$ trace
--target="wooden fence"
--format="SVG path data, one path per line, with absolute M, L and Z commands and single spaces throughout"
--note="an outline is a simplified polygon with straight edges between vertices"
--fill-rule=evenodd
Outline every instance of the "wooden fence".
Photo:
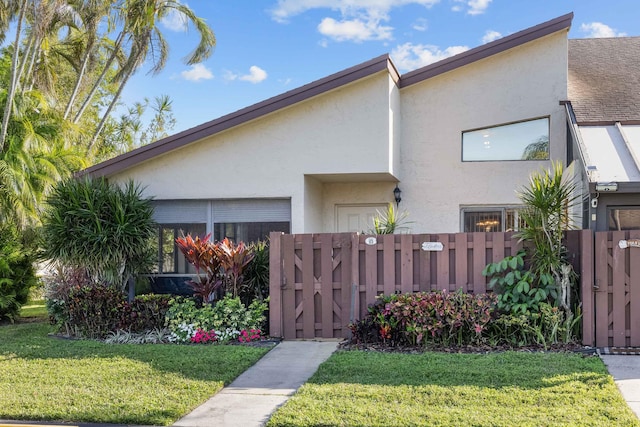
M 333 338 L 349 337 L 349 323 L 366 315 L 368 306 L 381 294 L 442 290 L 482 293 L 487 291 L 487 279 L 480 273 L 486 265 L 516 253 L 521 246 L 511 233 L 470 233 L 368 236 L 351 233 L 286 235 L 279 233 L 270 233 L 270 334 L 288 339 Z M 600 347 L 640 347 L 640 246 L 640 230 L 595 233 L 590 230 L 568 231 L 566 238 L 569 259 L 579 277 L 582 315 L 582 344 Z M 619 241 L 634 241 L 629 248 L 620 248 Z
M 486 292 L 487 279 L 480 274 L 486 265 L 516 253 L 520 246 L 513 233 L 474 233 L 366 236 L 354 233 L 285 235 L 280 233 L 270 233 L 270 334 L 288 339 L 303 338 L 331 338 L 348 337 L 350 332 L 348 326 L 353 320 L 362 318 L 366 314 L 368 305 L 374 302 L 377 295 L 384 294 L 439 290 L 455 291 L 461 289 L 466 292 L 479 293 Z
M 635 246 L 640 243 L 640 230 L 601 232 L 595 233 L 594 264 L 595 282 L 593 282 L 594 297 L 583 302 L 583 306 L 593 309 L 595 315 L 591 330 L 585 329 L 584 343 L 601 347 L 640 347 L 640 247 Z M 620 241 L 636 240 L 628 248 L 621 248 Z M 584 314 L 588 317 L 586 308 Z M 583 288 L 587 284 L 583 282 Z

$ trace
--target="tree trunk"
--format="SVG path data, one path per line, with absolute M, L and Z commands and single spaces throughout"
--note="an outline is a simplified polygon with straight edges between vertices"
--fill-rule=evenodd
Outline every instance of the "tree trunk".
M 86 150 L 86 154 L 90 155 L 91 151 L 93 148 L 111 112 L 117 103 L 120 96 L 126 84 L 133 73 L 133 70 L 129 70 L 126 74 L 120 83 L 117 92 L 109 105 L 102 118 Z
M 24 18 L 27 0 L 23 0 L 20 7 L 16 27 L 16 35 L 14 43 L 14 54 L 12 60 L 10 80 L 3 116 L 2 125 L 0 129 L 0 152 L 4 151 L 4 147 L 8 129 L 7 129 L 12 109 L 15 92 L 17 85 L 17 77 L 16 73 L 18 68 L 18 64 L 20 45 L 20 37 L 22 30 L 22 22 Z
M 100 85 L 104 79 L 111 65 L 117 56 L 117 52 L 121 44 L 124 37 L 124 33 L 120 33 L 116 42 L 114 46 L 114 50 L 106 63 L 102 72 L 94 84 L 91 90 L 87 96 L 81 107 L 74 117 L 73 124 L 77 124 L 86 109 L 90 104 L 93 97 Z

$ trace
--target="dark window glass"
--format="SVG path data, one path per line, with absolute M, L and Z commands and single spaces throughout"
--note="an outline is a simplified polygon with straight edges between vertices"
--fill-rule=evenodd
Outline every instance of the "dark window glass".
M 176 238 L 190 234 L 194 237 L 196 236 L 203 237 L 206 235 L 206 224 L 159 224 L 158 229 L 158 265 L 154 272 L 180 274 L 191 274 L 195 273 L 194 267 L 187 263 L 183 255 L 177 248 L 175 241 Z
M 214 226 L 214 240 L 221 240 L 226 237 L 236 243 L 241 241 L 249 243 L 267 239 L 270 232 L 274 231 L 288 233 L 290 232 L 290 222 L 244 222 L 242 223 L 216 223 Z

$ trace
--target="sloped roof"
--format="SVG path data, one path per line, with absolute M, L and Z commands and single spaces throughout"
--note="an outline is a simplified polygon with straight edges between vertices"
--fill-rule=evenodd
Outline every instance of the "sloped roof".
M 619 122 L 630 124 L 640 124 L 640 37 L 619 37 L 615 38 L 568 39 L 568 95 L 578 124 L 604 125 Z
M 425 80 L 497 54 L 562 30 L 569 30 L 573 17 L 573 12 L 564 15 L 432 64 L 411 72 L 403 76 L 399 75 L 388 54 L 381 56 L 253 105 L 211 121 L 160 140 L 90 167 L 80 172 L 79 175 L 108 176 L 122 171 L 135 165 L 223 131 L 266 115 L 361 79 L 386 70 L 400 88 L 415 84 Z

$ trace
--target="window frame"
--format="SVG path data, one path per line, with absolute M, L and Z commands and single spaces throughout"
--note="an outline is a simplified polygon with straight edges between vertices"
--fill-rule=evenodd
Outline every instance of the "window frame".
M 486 162 L 518 162 L 541 161 L 549 161 L 551 158 L 551 116 L 549 115 L 509 122 L 488 126 L 464 130 L 461 133 L 461 161 L 465 163 Z M 547 140 L 547 157 L 544 159 L 525 159 L 521 158 L 507 159 L 465 159 L 465 135 L 473 133 L 473 132 L 486 131 L 493 129 L 536 121 L 546 119 L 547 125 L 547 134 L 546 132 Z M 527 146 L 523 147 L 523 151 L 529 144 Z
M 519 231 L 518 223 L 520 225 L 519 211 L 525 208 L 523 205 L 497 205 L 483 206 L 473 205 L 471 206 L 461 206 L 460 211 L 460 230 L 465 233 L 476 232 L 487 232 L 485 231 L 465 231 L 465 215 L 468 213 L 490 213 L 499 212 L 501 217 L 500 222 L 501 230 L 497 232 L 505 232 L 507 216 L 509 212 L 513 212 L 514 216 L 514 227 L 511 231 Z

